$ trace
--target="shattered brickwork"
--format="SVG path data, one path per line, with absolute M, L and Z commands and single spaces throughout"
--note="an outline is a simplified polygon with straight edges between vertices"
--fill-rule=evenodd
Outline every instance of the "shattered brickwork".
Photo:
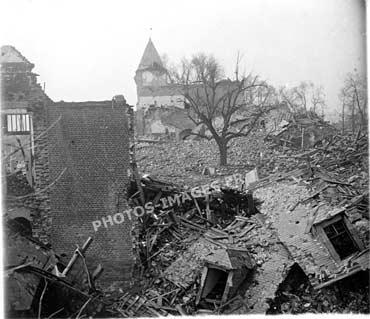
M 48 127 L 46 115 L 47 106 L 53 103 L 51 99 L 47 96 L 37 81 L 37 75 L 31 71 L 35 66 L 25 58 L 21 53 L 11 46 L 3 46 L 1 49 L 1 90 L 2 114 L 16 112 L 21 109 L 25 110 L 31 115 L 33 126 L 34 155 L 33 160 L 35 164 L 34 169 L 34 183 L 33 190 L 26 195 L 19 189 L 13 189 L 10 195 L 6 197 L 6 210 L 10 219 L 12 216 L 13 212 L 17 213 L 17 217 L 22 216 L 18 213 L 21 209 L 30 211 L 24 217 L 31 220 L 33 235 L 45 243 L 48 242 L 51 227 L 49 193 L 49 176 L 48 157 L 47 134 L 45 133 Z M 21 147 L 28 148 L 28 144 Z
M 61 253 L 66 253 L 68 259 L 78 243 L 81 247 L 90 235 L 95 239 L 89 251 L 88 266 L 102 263 L 105 269 L 103 278 L 111 278 L 129 281 L 132 261 L 131 230 L 130 221 L 94 232 L 92 222 L 125 209 L 125 192 L 128 181 L 127 172 L 129 165 L 128 129 L 124 103 L 112 107 L 112 102 L 76 104 L 55 104 L 45 93 L 37 82 L 37 75 L 31 71 L 35 66 L 13 47 L 3 46 L 1 52 L 2 113 L 27 112 L 32 117 L 32 125 L 34 185 L 26 188 L 15 174 L 8 186 L 6 205 L 7 218 L 24 217 L 31 222 L 33 236 L 45 243 L 51 243 L 54 249 Z
M 102 102 L 70 103 L 59 103 L 49 108 L 49 123 L 57 122 L 54 128 L 50 130 L 49 136 L 51 179 L 55 184 L 51 191 L 51 201 L 53 216 L 51 244 L 57 252 L 68 254 L 68 259 L 78 243 L 81 247 L 90 235 L 94 240 L 89 250 L 87 260 L 88 264 L 95 265 L 102 264 L 105 270 L 102 277 L 102 283 L 107 283 L 111 280 L 126 282 L 130 280 L 132 263 L 131 221 L 127 219 L 120 225 L 109 223 L 109 217 L 127 208 L 126 197 L 126 191 L 128 183 L 129 155 L 129 140 L 125 104 L 113 104 L 111 100 Z M 101 226 L 95 233 L 92 222 L 106 217 L 108 227 Z
M 46 108 L 53 103 L 49 100 L 43 100 L 39 98 L 32 103 L 34 140 L 35 150 L 34 154 L 35 172 L 35 184 L 34 188 L 36 195 L 38 205 L 37 209 L 37 213 L 34 217 L 33 224 L 33 232 L 35 237 L 39 238 L 42 242 L 47 243 L 50 241 L 51 224 L 52 222 L 50 214 L 50 187 L 49 189 L 50 180 L 48 140 L 47 129 L 49 128 L 49 124 L 47 121 Z

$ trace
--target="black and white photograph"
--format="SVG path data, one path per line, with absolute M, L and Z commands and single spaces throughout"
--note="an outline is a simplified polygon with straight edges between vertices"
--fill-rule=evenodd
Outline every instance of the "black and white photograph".
M 0 33 L 1 153 L 2 239 L 1 314 L 3 318 L 70 319 L 219 316 L 300 315 L 319 317 L 325 314 L 358 316 L 370 313 L 369 281 L 370 265 L 368 97 L 367 84 L 367 2 L 363 0 L 156 0 L 2 0 L 1 5 Z

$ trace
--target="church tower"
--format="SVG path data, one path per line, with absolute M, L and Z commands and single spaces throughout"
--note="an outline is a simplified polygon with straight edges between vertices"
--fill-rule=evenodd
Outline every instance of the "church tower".
M 135 80 L 137 87 L 137 92 L 139 97 L 142 87 L 154 87 L 163 86 L 167 85 L 167 71 L 164 66 L 158 53 L 150 37 L 138 67 L 136 71 Z
M 171 112 L 176 116 L 180 109 L 184 109 L 184 96 L 180 86 L 170 81 L 168 72 L 163 63 L 150 37 L 146 46 L 138 67 L 134 78 L 137 86 L 136 123 L 136 132 L 138 135 L 157 134 L 165 134 L 165 132 L 173 133 L 176 129 L 174 125 L 169 126 L 164 122 Z

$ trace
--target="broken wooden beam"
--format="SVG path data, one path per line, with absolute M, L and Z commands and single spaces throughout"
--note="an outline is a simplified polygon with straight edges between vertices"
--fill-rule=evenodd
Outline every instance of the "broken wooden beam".
M 83 246 L 80 250 L 77 248 L 74 253 L 67 266 L 62 273 L 62 276 L 65 277 L 68 273 L 76 261 L 80 254 L 84 254 L 91 244 L 93 240 L 92 237 L 89 237 L 86 241 Z
M 183 309 L 181 305 L 176 305 L 176 307 L 175 307 L 177 311 L 182 315 L 180 316 L 188 316 L 188 315 L 184 309 Z
M 255 213 L 255 209 L 253 197 L 253 192 L 250 190 L 249 190 L 246 195 L 248 203 L 248 213 L 249 215 L 253 215 Z

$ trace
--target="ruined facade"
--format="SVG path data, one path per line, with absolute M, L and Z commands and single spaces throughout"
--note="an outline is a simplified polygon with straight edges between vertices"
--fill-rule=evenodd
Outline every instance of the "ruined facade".
M 129 127 L 126 113 L 129 107 L 124 100 L 78 103 L 54 103 L 45 93 L 37 82 L 36 74 L 32 72 L 34 66 L 13 47 L 7 46 L 1 48 L 2 103 L 3 149 L 3 173 L 6 209 L 5 213 L 7 220 L 12 219 L 24 224 L 32 235 L 46 244 L 50 244 L 59 255 L 66 254 L 67 261 L 76 245 L 82 245 L 89 236 L 93 238 L 90 257 L 87 261 L 90 265 L 104 264 L 103 281 L 108 285 L 113 282 L 128 283 L 131 277 L 132 256 L 131 223 L 129 219 L 118 225 L 113 223 L 111 215 L 126 209 L 126 193 L 130 165 L 129 152 Z M 103 218 L 106 224 L 95 232 L 93 222 Z
M 34 236 L 47 243 L 51 224 L 50 216 L 49 187 L 48 144 L 46 131 L 48 126 L 47 119 L 47 108 L 52 102 L 37 82 L 37 74 L 32 72 L 34 65 L 12 46 L 2 46 L 1 51 L 1 81 L 2 85 L 1 92 L 3 143 L 2 153 L 3 163 L 3 176 L 6 176 L 3 185 L 8 185 L 2 189 L 7 194 L 5 204 L 8 218 L 13 219 L 17 218 L 32 224 L 32 231 Z

